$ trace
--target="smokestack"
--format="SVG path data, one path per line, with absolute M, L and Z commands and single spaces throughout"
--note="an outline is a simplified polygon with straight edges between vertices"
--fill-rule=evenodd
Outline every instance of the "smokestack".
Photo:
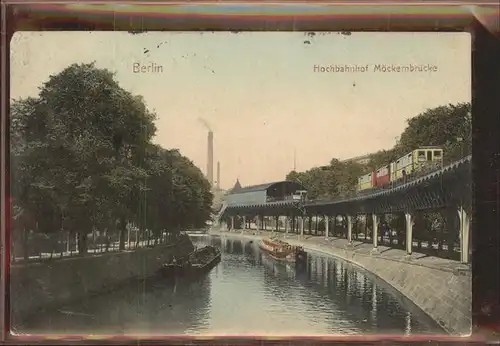
M 207 168 L 207 178 L 209 181 L 211 186 L 213 186 L 213 132 L 209 130 L 208 135 L 208 147 Z
M 217 189 L 220 189 L 220 163 L 218 160 L 217 165 Z

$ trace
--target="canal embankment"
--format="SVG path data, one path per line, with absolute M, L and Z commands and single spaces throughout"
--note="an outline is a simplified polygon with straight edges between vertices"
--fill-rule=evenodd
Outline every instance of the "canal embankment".
M 356 242 L 349 245 L 346 239 L 334 238 L 327 239 L 316 236 L 300 236 L 288 234 L 286 241 L 293 245 L 301 245 L 307 250 L 323 253 L 351 263 L 370 272 L 392 286 L 438 323 L 444 330 L 451 334 L 467 335 L 471 332 L 472 279 L 470 267 L 458 262 L 416 253 L 408 257 L 405 251 L 384 246 L 379 246 L 378 251 L 374 253 L 372 244 Z M 211 234 L 259 239 L 274 234 L 282 238 L 285 234 L 253 230 L 229 232 L 225 231 L 211 230 Z
M 176 242 L 171 244 L 118 252 L 113 252 L 48 260 L 40 262 L 13 264 L 10 269 L 10 287 L 11 319 L 13 327 L 41 310 L 57 308 L 64 304 L 81 299 L 87 296 L 112 291 L 132 280 L 153 276 L 161 266 L 171 256 L 183 256 L 193 251 L 194 247 L 189 237 L 182 237 Z

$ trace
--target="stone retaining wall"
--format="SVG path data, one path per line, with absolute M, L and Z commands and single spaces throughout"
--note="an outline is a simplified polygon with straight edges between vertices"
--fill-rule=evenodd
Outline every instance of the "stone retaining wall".
M 11 267 L 10 281 L 11 321 L 13 326 L 43 309 L 55 308 L 69 302 L 80 299 L 89 295 L 112 290 L 132 279 L 153 276 L 170 255 L 181 256 L 193 251 L 194 247 L 190 240 L 186 237 L 176 244 L 134 250 L 81 257 L 65 258 L 38 263 L 19 264 Z

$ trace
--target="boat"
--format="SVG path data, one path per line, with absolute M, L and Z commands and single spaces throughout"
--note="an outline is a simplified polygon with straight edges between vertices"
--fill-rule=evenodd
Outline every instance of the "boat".
M 184 258 L 180 258 L 178 259 L 174 258 L 169 262 L 164 264 L 160 270 L 161 276 L 174 277 L 189 277 L 201 275 L 207 273 L 219 263 L 221 259 L 221 253 L 218 248 L 211 246 L 206 246 L 202 248 L 197 249 Z
M 259 245 L 259 248 L 270 257 L 276 260 L 289 263 L 294 263 L 302 265 L 307 262 L 307 254 L 301 246 L 295 246 L 283 241 L 276 238 L 271 238 L 269 239 L 262 239 Z

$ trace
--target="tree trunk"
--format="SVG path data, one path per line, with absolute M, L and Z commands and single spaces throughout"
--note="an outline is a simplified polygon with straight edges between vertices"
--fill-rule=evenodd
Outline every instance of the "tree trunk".
M 131 247 L 131 225 L 129 225 L 129 227 L 127 229 L 127 248 L 130 249 Z
M 78 253 L 81 255 L 85 255 L 87 252 L 87 235 L 85 232 L 81 232 L 81 231 L 77 233 L 78 239 Z
M 122 251 L 125 249 L 125 240 L 127 229 L 126 225 L 126 221 L 124 217 L 120 217 L 118 224 L 119 230 L 119 250 Z
M 105 250 L 105 252 L 108 252 L 109 251 L 110 241 L 110 237 L 108 236 L 107 227 L 104 231 Z
M 368 217 L 365 216 L 365 225 L 364 234 L 364 238 L 365 242 L 367 240 L 368 226 Z
M 28 239 L 28 232 L 26 228 L 24 228 L 23 231 L 23 237 L 22 241 L 23 247 L 23 257 L 26 262 L 29 258 L 29 254 Z
M 61 229 L 58 235 L 58 239 L 59 239 L 58 243 L 60 244 L 59 247 L 59 253 L 60 257 L 63 257 L 64 255 L 64 237 L 65 233 L 64 233 L 63 229 Z

